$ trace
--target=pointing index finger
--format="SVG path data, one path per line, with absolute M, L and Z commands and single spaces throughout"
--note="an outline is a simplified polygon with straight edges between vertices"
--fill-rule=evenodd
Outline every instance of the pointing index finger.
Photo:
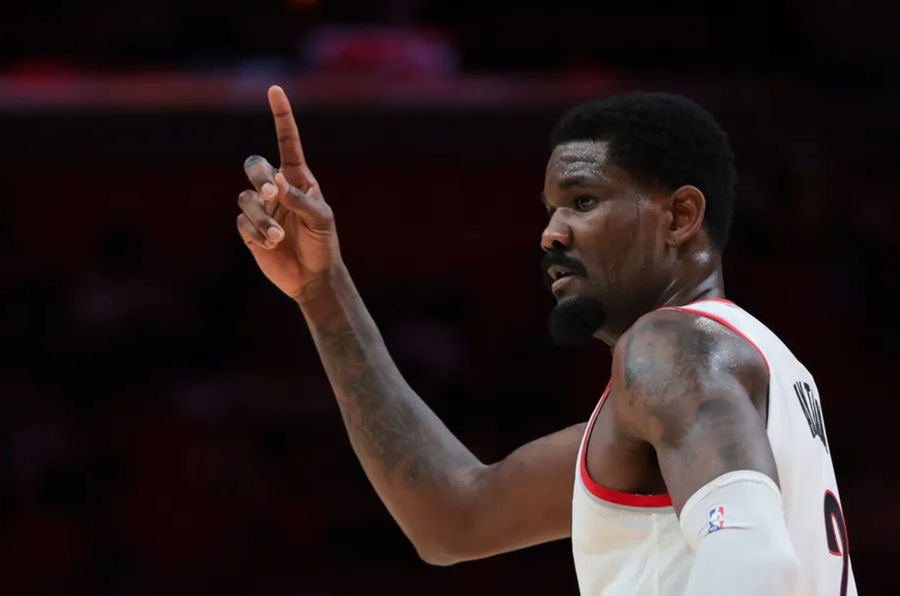
M 268 90 L 268 99 L 274 119 L 277 136 L 282 169 L 299 173 L 305 162 L 298 129 L 292 113 L 290 103 L 283 89 L 279 86 L 273 85 Z

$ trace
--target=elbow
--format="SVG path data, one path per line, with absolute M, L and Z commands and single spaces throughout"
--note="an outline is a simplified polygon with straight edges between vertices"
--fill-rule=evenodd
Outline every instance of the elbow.
M 472 490 L 473 481 L 471 472 L 466 472 L 465 477 L 458 480 L 450 497 L 443 501 L 443 505 L 435 515 L 431 515 L 427 525 L 418 525 L 414 528 L 404 528 L 405 533 L 412 543 L 421 559 L 430 565 L 445 567 L 487 556 L 485 550 L 483 525 L 478 522 L 483 518 Z
M 431 548 L 424 548 L 416 545 L 417 554 L 424 562 L 430 565 L 444 567 L 450 566 L 465 560 L 463 557 L 455 556 L 451 553 L 443 550 Z
M 442 539 L 435 537 L 430 540 L 424 541 L 413 541 L 413 544 L 419 557 L 426 563 L 430 565 L 445 567 L 479 557 L 467 555 L 460 547 L 458 537 L 445 537 Z
M 481 557 L 472 549 L 473 545 L 462 530 L 462 525 L 449 526 L 439 533 L 432 534 L 426 538 L 412 539 L 413 544 L 419 557 L 430 565 L 445 567 L 459 563 L 479 558 Z

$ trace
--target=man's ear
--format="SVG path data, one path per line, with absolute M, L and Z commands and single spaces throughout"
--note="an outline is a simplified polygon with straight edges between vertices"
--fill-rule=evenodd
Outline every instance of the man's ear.
M 686 185 L 677 189 L 670 197 L 668 206 L 670 211 L 669 225 L 666 234 L 666 242 L 672 246 L 681 246 L 693 238 L 702 228 L 706 205 L 705 197 L 699 189 L 692 185 Z

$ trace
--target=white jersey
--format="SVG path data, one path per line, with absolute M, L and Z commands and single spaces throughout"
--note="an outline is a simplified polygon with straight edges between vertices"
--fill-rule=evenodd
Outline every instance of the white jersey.
M 768 328 L 730 301 L 717 299 L 699 301 L 677 309 L 713 319 L 740 335 L 756 348 L 769 368 L 767 430 L 778 471 L 787 528 L 801 567 L 796 596 L 857 596 L 857 591 L 848 552 L 847 535 L 816 386 L 809 372 Z M 591 417 L 579 450 L 573 498 L 572 543 L 579 588 L 582 595 L 673 596 L 683 594 L 694 557 L 681 532 L 669 495 L 636 495 L 611 490 L 597 484 L 589 476 L 585 461 L 586 444 L 597 416 L 609 392 L 608 386 Z

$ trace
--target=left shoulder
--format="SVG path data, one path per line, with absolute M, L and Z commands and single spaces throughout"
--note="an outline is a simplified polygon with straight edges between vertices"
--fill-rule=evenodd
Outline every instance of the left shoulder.
M 618 340 L 613 353 L 612 391 L 619 396 L 614 402 L 626 426 L 642 439 L 655 442 L 658 425 L 652 422 L 667 420 L 669 429 L 679 427 L 678 420 L 691 418 L 699 408 L 722 408 L 752 406 L 767 391 L 768 371 L 762 356 L 749 342 L 727 327 L 707 317 L 689 312 L 663 308 L 644 315 Z

